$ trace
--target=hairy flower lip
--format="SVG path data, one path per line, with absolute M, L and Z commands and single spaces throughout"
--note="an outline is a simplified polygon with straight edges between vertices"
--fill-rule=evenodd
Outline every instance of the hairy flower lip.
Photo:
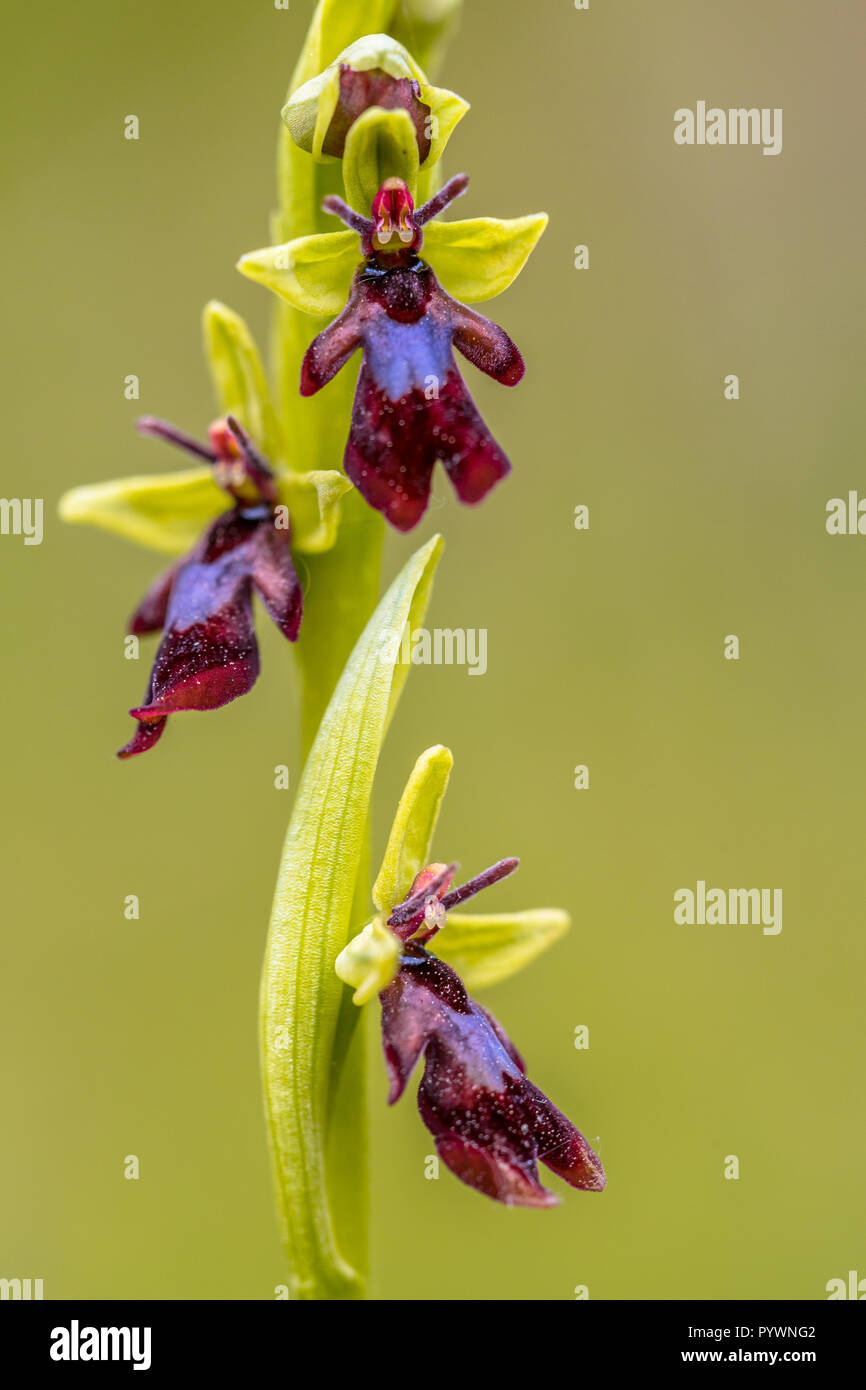
M 503 1204 L 544 1208 L 555 1205 L 559 1199 L 539 1182 L 537 1167 L 539 1160 L 571 1185 L 586 1191 L 601 1191 L 606 1184 L 602 1165 L 581 1133 L 526 1076 L 523 1061 L 496 1018 L 470 998 L 454 970 L 413 941 L 404 946 L 397 975 L 381 994 L 383 1043 L 390 1080 L 388 1101 L 398 1101 L 422 1052 L 426 1059 L 418 1094 L 418 1107 L 423 1121 L 433 1135 L 439 1157 L 461 1181 Z
M 422 1052 L 426 1061 L 418 1093 L 418 1112 L 435 1139 L 438 1156 L 463 1183 L 504 1204 L 543 1208 L 556 1205 L 559 1199 L 539 1182 L 537 1164 L 539 1160 L 573 1186 L 590 1191 L 602 1191 L 606 1181 L 601 1162 L 572 1122 L 527 1078 L 524 1061 L 495 1017 L 470 997 L 458 974 L 444 961 L 427 950 L 426 944 L 443 926 L 448 905 L 456 905 L 515 871 L 519 861 L 504 858 L 459 888 L 443 894 L 457 865 L 431 864 L 417 874 L 406 899 L 392 910 L 387 924 L 402 943 L 396 972 L 381 993 L 383 1047 L 389 1076 L 389 1104 L 398 1101 Z M 413 936 L 414 926 L 426 918 L 429 926 Z

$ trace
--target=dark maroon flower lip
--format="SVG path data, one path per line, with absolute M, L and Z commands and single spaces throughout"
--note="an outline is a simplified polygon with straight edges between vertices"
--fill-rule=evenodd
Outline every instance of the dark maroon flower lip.
M 252 607 L 252 592 L 257 592 L 272 620 L 290 642 L 297 638 L 302 615 L 302 593 L 291 555 L 289 529 L 277 507 L 277 490 L 273 472 L 246 432 L 231 416 L 210 427 L 211 447 L 202 445 L 164 421 L 146 416 L 136 423 L 142 432 L 159 437 L 213 464 L 215 479 L 234 503 L 208 526 L 192 551 L 155 581 L 130 619 L 129 632 L 138 635 L 163 630 L 143 703 L 129 712 L 138 722 L 137 732 L 117 756 L 125 759 L 150 749 L 161 737 L 169 714 L 186 710 L 213 710 L 250 691 L 260 670 Z
M 424 205 L 416 210 L 408 186 L 399 179 L 388 179 L 374 198 L 371 218 L 362 217 L 336 196 L 325 199 L 323 207 L 359 233 L 365 262 L 356 273 L 345 310 L 310 344 L 301 369 L 301 394 L 312 395 L 332 380 L 359 347 L 363 354 L 344 459 L 344 471 L 368 502 L 401 532 L 413 529 L 428 506 L 434 464 L 441 460 L 461 502 L 477 505 L 510 470 L 510 463 L 486 425 L 458 369 L 454 349 L 502 385 L 517 385 L 525 371 L 518 349 L 501 327 L 446 294 L 429 265 L 417 255 L 423 244 L 423 227 L 466 190 L 468 178 L 458 174 Z
M 419 1112 L 435 1140 L 438 1156 L 460 1180 L 488 1197 L 511 1206 L 550 1207 L 559 1199 L 539 1182 L 538 1161 L 576 1188 L 600 1192 L 607 1182 L 600 1160 L 570 1120 L 527 1077 L 524 1061 L 495 1017 L 470 997 L 455 970 L 427 950 L 425 944 L 444 924 L 447 904 L 453 906 L 512 872 L 519 861 L 507 858 L 457 889 L 446 892 L 457 865 L 431 865 L 418 875 L 406 900 L 392 911 L 389 924 L 403 943 L 397 976 L 380 994 L 384 1050 L 390 1081 L 389 1104 L 399 1099 L 422 1053 L 425 1063 L 418 1094 Z M 421 910 L 422 930 L 408 938 Z

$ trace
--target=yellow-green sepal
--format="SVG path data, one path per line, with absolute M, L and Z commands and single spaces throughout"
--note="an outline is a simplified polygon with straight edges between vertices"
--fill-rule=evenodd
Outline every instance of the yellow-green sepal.
M 518 913 L 493 915 L 449 913 L 446 925 L 431 944 L 431 949 L 457 972 L 470 990 L 496 984 L 524 968 L 565 933 L 570 925 L 569 914 L 557 909 L 538 909 Z
M 369 218 L 373 200 L 387 178 L 400 178 L 406 183 L 414 201 L 417 191 L 419 164 L 419 154 L 414 127 L 407 111 L 370 107 L 352 125 L 347 135 L 342 168 L 347 201 L 358 212 Z
M 258 444 L 272 465 L 284 460 L 285 452 L 263 365 L 250 331 L 243 319 L 226 306 L 213 299 L 205 306 L 202 323 L 205 353 L 210 367 L 220 414 L 234 416 Z
M 453 756 L 448 748 L 438 745 L 426 750 L 418 759 L 404 789 L 391 829 L 386 850 L 372 893 L 375 906 L 387 916 L 397 904 L 407 897 L 414 879 L 428 861 L 430 845 L 453 764 Z
M 362 1006 L 388 986 L 398 972 L 401 946 L 398 938 L 386 925 L 382 917 L 378 916 L 350 940 L 336 958 L 334 968 L 339 978 L 354 989 L 353 1004 Z
M 446 291 L 461 302 L 470 303 L 491 299 L 506 290 L 518 276 L 544 231 L 549 220 L 546 214 L 535 214 L 513 219 L 480 218 L 451 222 L 431 222 L 425 229 L 422 256 L 429 261 Z
M 214 481 L 210 468 L 201 468 L 160 475 L 145 475 L 74 488 L 63 496 L 58 507 L 61 519 L 69 523 L 94 525 L 140 545 L 169 555 L 182 555 L 192 548 L 208 524 L 230 506 L 225 494 Z M 351 487 L 347 477 L 333 470 L 318 470 L 303 474 L 283 474 L 277 480 L 279 500 L 289 511 L 293 549 L 302 553 L 319 553 L 334 545 L 338 528 L 340 500 Z
M 90 525 L 113 533 L 144 547 L 171 555 L 183 554 L 193 546 L 207 524 L 228 507 L 226 496 L 215 483 L 210 469 L 205 467 L 160 475 L 143 475 L 73 488 L 60 498 L 59 515 L 66 523 Z
M 324 317 L 334 317 L 342 310 L 348 298 L 354 273 L 361 260 L 358 233 L 348 231 L 324 233 L 301 237 L 283 244 L 247 253 L 237 262 L 237 269 L 248 278 L 270 289 L 294 307 L 308 314 Z

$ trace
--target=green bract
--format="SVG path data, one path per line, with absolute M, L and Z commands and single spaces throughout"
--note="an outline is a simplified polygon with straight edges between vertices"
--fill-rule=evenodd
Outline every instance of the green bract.
M 261 447 L 276 472 L 279 501 L 288 508 L 294 549 L 301 553 L 318 554 L 334 546 L 340 518 L 340 501 L 352 486 L 337 470 L 291 471 L 260 359 L 245 322 L 226 307 L 212 300 L 204 310 L 204 338 L 221 415 L 233 414 Z M 163 474 L 137 476 L 75 488 L 60 498 L 59 516 L 67 522 L 97 526 L 152 549 L 169 554 L 183 554 L 193 546 L 207 524 L 227 508 L 226 495 L 216 483 L 208 466 Z
M 428 224 L 421 254 L 429 262 L 446 291 L 464 303 L 473 303 L 493 298 L 506 290 L 519 274 L 548 224 L 547 214 L 536 214 L 514 219 L 483 218 Z M 309 314 L 334 316 L 346 305 L 354 272 L 361 260 L 358 239 L 354 233 L 342 231 L 305 237 L 280 245 L 248 253 L 239 260 L 238 268 L 244 275 L 276 293 L 295 308 Z
M 340 87 L 340 70 L 344 65 L 358 72 L 379 70 L 396 79 L 407 79 L 418 83 L 421 102 L 430 109 L 427 126 L 430 148 L 425 164 L 431 167 L 437 163 L 453 130 L 468 109 L 468 104 L 453 92 L 433 86 L 422 69 L 403 45 L 387 34 L 369 34 L 347 47 L 324 71 L 304 83 L 292 93 L 282 110 L 282 117 L 295 143 L 321 163 L 333 161 L 337 157 L 324 153 L 322 148 L 337 105 Z

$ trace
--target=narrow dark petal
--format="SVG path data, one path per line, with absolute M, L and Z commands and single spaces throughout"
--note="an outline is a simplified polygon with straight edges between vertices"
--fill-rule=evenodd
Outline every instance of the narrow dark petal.
M 164 625 L 172 588 L 179 570 L 186 561 L 182 560 L 177 562 L 155 580 L 146 593 L 130 619 L 127 630 L 134 635 L 142 635 L 161 630 Z
M 393 928 L 403 926 L 423 918 L 424 908 L 427 902 L 438 895 L 444 885 L 448 883 L 459 866 L 455 863 L 443 867 L 441 872 L 424 885 L 422 889 L 395 908 L 388 919 L 387 925 Z M 397 931 L 398 936 L 403 934 Z
M 323 211 L 338 217 L 348 226 L 362 236 L 372 233 L 374 224 L 371 220 L 354 211 L 344 200 L 336 195 L 328 195 L 322 202 Z
M 440 191 L 415 211 L 414 218 L 416 225 L 422 226 L 437 216 L 454 201 L 465 193 L 469 184 L 469 177 L 465 174 L 458 174 L 451 178 Z
M 442 899 L 442 905 L 447 912 L 497 882 L 513 873 L 519 867 L 519 858 L 509 858 L 498 862 L 460 887 L 446 894 Z
M 262 499 L 272 505 L 277 502 L 277 493 L 274 474 L 266 458 L 259 450 L 253 440 L 234 417 L 226 416 L 226 423 L 231 434 L 236 441 L 243 455 L 248 476 L 258 489 Z
M 216 454 L 211 450 L 171 424 L 156 417 L 144 416 L 139 418 L 134 422 L 138 431 L 149 436 L 161 438 L 167 442 L 210 463 L 216 462 Z

